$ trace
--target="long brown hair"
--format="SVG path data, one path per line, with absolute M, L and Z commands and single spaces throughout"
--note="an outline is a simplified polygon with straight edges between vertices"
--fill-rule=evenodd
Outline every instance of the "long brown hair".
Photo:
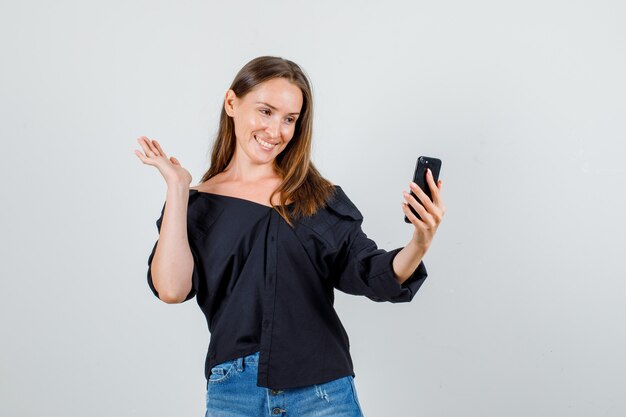
M 296 121 L 294 135 L 286 147 L 274 160 L 274 167 L 283 180 L 281 184 L 270 196 L 270 204 L 287 222 L 293 228 L 292 217 L 310 216 L 323 206 L 334 191 L 334 185 L 321 175 L 310 159 L 311 153 L 313 110 L 312 90 L 306 74 L 296 63 L 284 58 L 272 56 L 261 56 L 253 59 L 243 66 L 234 79 L 230 87 L 238 98 L 242 98 L 259 83 L 275 78 L 282 77 L 299 87 L 304 97 L 300 116 Z M 236 145 L 236 140 L 234 122 L 222 106 L 218 131 L 213 144 L 210 167 L 201 179 L 201 183 L 225 170 L 234 154 Z M 280 206 L 273 205 L 273 196 L 280 191 Z M 288 200 L 294 201 L 291 214 L 286 210 L 285 205 Z

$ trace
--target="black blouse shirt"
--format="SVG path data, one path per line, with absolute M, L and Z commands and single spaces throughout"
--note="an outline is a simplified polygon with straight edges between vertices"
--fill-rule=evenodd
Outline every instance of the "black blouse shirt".
M 376 302 L 410 302 L 428 275 L 423 262 L 401 286 L 394 277 L 392 260 L 402 247 L 389 251 L 379 248 L 361 229 L 363 216 L 340 187 L 335 184 L 335 193 L 315 215 L 296 219 L 293 230 L 274 209 L 265 205 L 236 197 L 190 190 L 187 214 L 188 238 L 194 261 L 192 288 L 185 301 L 194 297 L 206 317 L 210 334 L 210 341 L 205 363 L 205 376 L 208 380 L 212 367 L 225 361 L 260 351 L 257 386 L 275 389 L 284 389 L 324 383 L 348 375 L 355 376 L 349 349 L 349 338 L 334 308 L 334 288 L 349 294 L 365 296 Z M 158 243 L 158 239 L 148 259 L 148 284 L 153 293 L 159 297 L 151 278 L 150 265 Z M 156 223 L 159 234 L 165 205 Z

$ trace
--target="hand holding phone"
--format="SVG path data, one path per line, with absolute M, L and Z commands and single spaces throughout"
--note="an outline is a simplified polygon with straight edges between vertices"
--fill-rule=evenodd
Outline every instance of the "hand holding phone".
M 439 159 L 431 157 L 419 156 L 417 160 L 414 172 L 413 180 L 425 193 L 432 201 L 432 196 L 431 191 L 426 179 L 427 169 L 430 169 L 433 175 L 434 182 L 437 183 L 439 177 L 442 161 Z M 415 214 L 417 218 L 421 220 L 420 216 L 413 207 L 409 205 L 410 210 Z M 423 205 L 423 204 L 413 191 L 411 191 L 411 195 L 419 202 Z M 412 223 L 405 214 L 404 221 L 407 223 Z

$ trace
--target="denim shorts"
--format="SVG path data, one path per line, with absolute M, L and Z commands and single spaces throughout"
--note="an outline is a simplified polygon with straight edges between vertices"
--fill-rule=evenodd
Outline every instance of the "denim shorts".
M 341 417 L 363 417 L 352 375 L 345 376 L 325 383 L 281 390 L 276 390 L 257 386 L 257 377 L 259 352 L 218 364 L 211 369 L 207 384 L 205 417 L 322 417 L 326 416 Z

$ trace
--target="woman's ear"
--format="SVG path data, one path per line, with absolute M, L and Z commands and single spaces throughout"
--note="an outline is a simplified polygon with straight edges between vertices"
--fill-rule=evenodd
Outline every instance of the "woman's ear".
M 237 98 L 233 90 L 229 89 L 226 93 L 224 103 L 224 107 L 226 112 L 228 116 L 233 117 L 234 117 L 234 109 L 236 104 Z

